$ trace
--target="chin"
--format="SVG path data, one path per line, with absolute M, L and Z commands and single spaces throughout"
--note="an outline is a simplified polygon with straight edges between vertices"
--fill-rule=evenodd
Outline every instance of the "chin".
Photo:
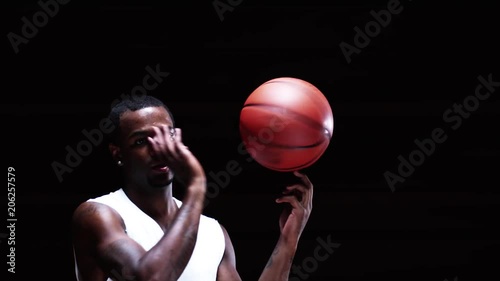
M 173 176 L 171 175 L 167 175 L 169 176 L 158 177 L 150 178 L 149 181 L 149 185 L 154 188 L 156 189 L 160 189 L 165 188 L 170 185 L 173 181 Z

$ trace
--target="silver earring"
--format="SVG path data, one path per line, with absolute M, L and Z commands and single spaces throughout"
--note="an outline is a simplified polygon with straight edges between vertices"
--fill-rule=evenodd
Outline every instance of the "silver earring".
M 118 166 L 123 166 L 123 164 L 121 160 L 120 159 L 117 163 Z

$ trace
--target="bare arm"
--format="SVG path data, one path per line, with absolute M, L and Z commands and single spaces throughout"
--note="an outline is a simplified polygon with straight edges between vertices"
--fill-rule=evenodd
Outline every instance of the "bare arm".
M 202 207 L 183 203 L 169 230 L 154 247 L 147 251 L 127 235 L 121 218 L 112 208 L 98 203 L 86 202 L 79 206 L 75 212 L 73 221 L 74 241 L 74 248 L 81 276 L 79 281 L 88 281 L 104 280 L 109 277 L 119 280 L 177 280 L 186 266 L 194 248 L 198 227 L 199 217 L 197 209 Z
M 293 173 L 301 179 L 301 183 L 290 186 L 283 192 L 284 196 L 276 200 L 277 203 L 286 203 L 285 208 L 282 213 L 280 219 L 280 225 L 281 235 L 258 281 L 284 281 L 288 280 L 291 267 L 296 251 L 299 239 L 311 213 L 312 207 L 313 186 L 307 176 L 298 172 Z
M 284 196 L 278 199 L 276 203 L 286 203 L 285 208 L 280 217 L 280 227 L 281 235 L 265 267 L 260 276 L 259 281 L 284 281 L 288 280 L 292 264 L 296 251 L 299 239 L 307 222 L 312 209 L 312 205 L 313 187 L 307 176 L 295 171 L 295 175 L 301 179 L 300 183 L 295 185 L 290 186 L 283 192 Z M 223 229 L 226 245 L 224 256 L 219 267 L 217 281 L 240 281 L 241 279 L 236 268 L 236 260 L 233 246 L 229 236 L 225 228 Z
M 221 225 L 224 234 L 225 242 L 225 249 L 223 257 L 218 269 L 217 277 L 217 281 L 241 281 L 241 278 L 238 273 L 236 267 L 236 259 L 233 246 L 229 236 L 226 229 Z
M 270 258 L 266 267 L 259 280 L 288 280 L 288 276 L 295 251 L 295 247 L 282 244 L 285 243 L 283 239 L 280 239 Z M 236 268 L 236 261 L 234 249 L 231 241 L 226 229 L 223 228 L 225 238 L 226 246 L 223 258 L 219 266 L 217 277 L 217 281 L 240 281 L 242 280 Z M 279 276 L 278 279 L 274 277 Z

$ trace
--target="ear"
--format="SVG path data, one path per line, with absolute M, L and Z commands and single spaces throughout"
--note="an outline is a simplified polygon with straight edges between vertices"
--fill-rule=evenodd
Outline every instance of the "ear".
M 108 146 L 110 152 L 115 162 L 117 162 L 122 159 L 120 147 L 112 143 L 111 142 Z

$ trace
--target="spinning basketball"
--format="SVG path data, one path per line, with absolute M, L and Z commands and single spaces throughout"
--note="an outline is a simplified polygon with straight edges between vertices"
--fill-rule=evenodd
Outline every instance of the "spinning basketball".
M 258 163 L 267 168 L 278 171 L 294 171 L 308 167 L 315 163 L 323 154 L 328 146 L 333 132 L 334 123 L 332 111 L 329 102 L 320 90 L 310 83 L 300 79 L 288 77 L 283 77 L 270 80 L 262 84 L 251 93 L 245 102 L 240 114 L 240 120 L 239 127 L 241 136 L 246 149 L 249 153 Z

